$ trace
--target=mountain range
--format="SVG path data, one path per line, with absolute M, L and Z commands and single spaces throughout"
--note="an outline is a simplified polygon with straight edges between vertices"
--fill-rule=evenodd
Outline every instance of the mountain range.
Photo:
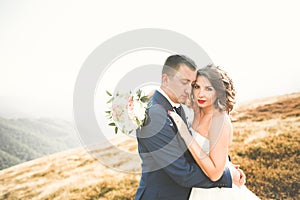
M 56 119 L 44 118 L 34 119 L 36 118 L 6 118 L 0 117 L 0 170 L 24 162 L 51 154 L 80 146 L 80 143 L 75 131 L 74 126 L 71 122 Z

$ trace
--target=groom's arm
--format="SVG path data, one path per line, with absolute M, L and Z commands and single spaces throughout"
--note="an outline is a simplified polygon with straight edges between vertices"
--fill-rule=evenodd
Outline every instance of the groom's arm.
M 150 112 L 154 112 L 151 118 L 151 113 L 150 114 L 151 122 L 141 129 L 139 141 L 147 148 L 149 155 L 155 159 L 157 165 L 156 169 L 163 169 L 175 182 L 184 187 L 200 187 L 204 188 L 217 187 L 232 187 L 232 182 L 230 172 L 228 168 L 226 168 L 222 176 L 218 181 L 214 182 L 209 179 L 203 172 L 196 163 L 192 162 L 188 162 L 183 153 L 187 150 L 187 148 L 184 142 L 176 131 L 171 121 L 169 120 L 165 111 L 158 111 L 153 108 Z

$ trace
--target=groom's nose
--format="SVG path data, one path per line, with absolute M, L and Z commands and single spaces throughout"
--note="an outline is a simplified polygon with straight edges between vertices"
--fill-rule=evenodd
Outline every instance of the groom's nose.
M 189 94 L 190 95 L 192 87 L 190 84 L 188 84 L 185 89 L 185 93 Z

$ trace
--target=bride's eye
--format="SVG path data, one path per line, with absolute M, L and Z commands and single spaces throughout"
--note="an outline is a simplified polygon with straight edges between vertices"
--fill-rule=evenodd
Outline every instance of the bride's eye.
M 206 90 L 209 91 L 213 91 L 213 87 L 207 87 Z
M 199 89 L 201 87 L 199 85 L 195 83 L 194 85 L 193 83 L 193 88 L 195 89 Z

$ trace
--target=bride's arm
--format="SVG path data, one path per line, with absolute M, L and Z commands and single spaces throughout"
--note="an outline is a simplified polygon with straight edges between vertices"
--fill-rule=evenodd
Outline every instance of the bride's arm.
M 217 181 L 222 176 L 226 162 L 227 158 L 228 150 L 228 145 L 230 141 L 231 137 L 232 129 L 228 121 L 221 117 L 218 118 L 212 122 L 210 131 L 209 135 L 210 149 L 208 156 L 196 141 L 194 137 L 191 135 L 182 119 L 175 113 L 171 111 L 170 115 L 174 120 L 180 133 L 193 157 L 197 163 L 201 168 L 206 175 L 213 181 Z

